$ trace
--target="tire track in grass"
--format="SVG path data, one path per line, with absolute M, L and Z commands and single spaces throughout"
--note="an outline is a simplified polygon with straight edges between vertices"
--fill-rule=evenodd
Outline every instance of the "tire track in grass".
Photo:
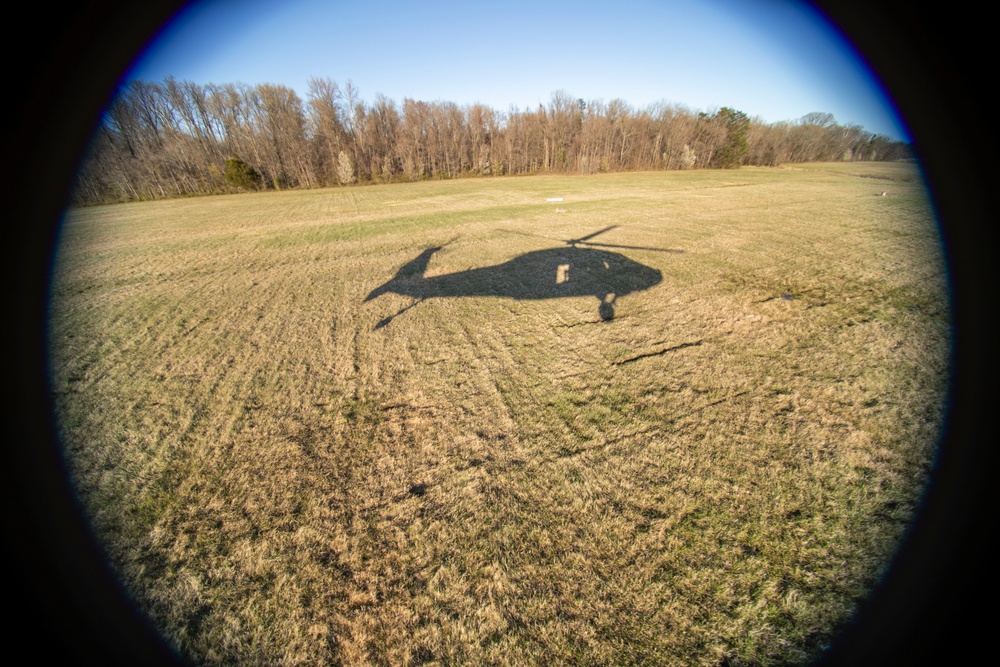
M 510 343 L 511 334 L 498 327 L 490 326 L 475 328 L 467 322 L 462 322 L 461 331 L 473 358 L 470 365 L 477 367 L 482 384 L 498 403 L 503 404 L 503 413 L 510 422 L 506 432 L 519 434 L 514 445 L 521 448 L 520 460 L 534 460 L 539 457 L 546 458 L 549 451 L 570 439 L 575 441 L 579 437 L 570 421 L 553 408 L 551 399 L 552 385 L 527 358 L 520 360 L 517 348 Z
M 492 327 L 475 329 L 467 321 L 462 321 L 459 326 L 466 343 L 465 347 L 471 354 L 467 362 L 476 368 L 481 390 L 485 389 L 485 393 L 493 398 L 494 405 L 502 407 L 500 422 L 505 423 L 508 430 L 515 431 L 525 421 L 523 417 L 523 401 L 515 401 L 511 392 L 517 390 L 522 373 L 508 358 L 505 363 L 498 356 L 497 351 L 503 346 L 502 342 L 498 344 L 496 332 Z M 505 383 L 504 379 L 509 380 L 509 385 Z

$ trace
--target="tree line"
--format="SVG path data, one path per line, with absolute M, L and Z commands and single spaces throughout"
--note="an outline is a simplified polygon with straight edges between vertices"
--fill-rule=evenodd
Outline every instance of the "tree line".
M 543 172 L 586 173 L 609 171 L 719 168 L 815 161 L 894 160 L 913 157 L 910 145 L 865 131 L 860 125 L 841 125 L 828 113 L 811 113 L 798 120 L 769 124 L 727 107 L 708 113 L 661 101 L 639 110 L 621 99 L 584 101 L 560 90 L 536 109 L 498 111 L 480 104 L 462 106 L 446 101 L 426 102 L 405 98 L 400 105 L 380 94 L 367 103 L 349 81 L 344 87 L 327 78 L 312 78 L 305 103 L 291 88 L 272 84 L 197 84 L 168 77 L 161 83 L 135 80 L 124 85 L 106 110 L 78 176 L 75 204 L 92 204 L 260 189 L 306 188 L 469 176 L 496 176 Z

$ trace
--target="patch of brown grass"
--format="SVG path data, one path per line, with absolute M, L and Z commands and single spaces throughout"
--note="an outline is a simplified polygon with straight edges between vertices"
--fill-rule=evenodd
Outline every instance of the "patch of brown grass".
M 78 489 L 113 562 L 142 606 L 185 655 L 203 664 L 644 664 L 795 663 L 815 656 L 883 572 L 914 511 L 936 447 L 948 366 L 949 317 L 942 258 L 930 205 L 916 169 L 900 163 L 770 169 L 476 180 L 140 203 L 69 212 L 52 297 L 53 384 L 64 441 Z M 428 275 L 492 265 L 618 224 L 593 241 L 679 251 L 619 250 L 629 258 L 663 272 L 661 284 L 617 299 L 615 319 L 602 322 L 595 297 L 519 301 L 498 297 L 430 297 L 376 330 L 376 324 L 415 301 L 393 293 L 362 301 L 424 249 L 438 245 Z M 545 197 L 564 196 L 557 213 Z

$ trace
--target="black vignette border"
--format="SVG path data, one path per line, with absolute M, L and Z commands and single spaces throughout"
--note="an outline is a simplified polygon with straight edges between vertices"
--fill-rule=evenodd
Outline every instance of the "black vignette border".
M 991 312 L 997 302 L 997 214 L 1000 190 L 989 182 L 997 142 L 975 119 L 975 110 L 987 108 L 988 82 L 973 74 L 981 64 L 997 61 L 988 51 L 987 27 L 975 12 L 929 4 L 919 7 L 895 0 L 861 3 L 816 0 L 814 4 L 851 40 L 890 93 L 914 140 L 914 145 L 937 211 L 949 270 L 953 318 L 952 373 L 944 435 L 921 510 L 888 573 L 824 663 L 830 665 L 961 664 L 979 658 L 981 637 L 991 636 L 990 617 L 975 611 L 981 601 L 991 601 L 996 593 L 995 563 L 986 561 L 986 541 L 996 505 L 987 490 L 992 431 L 988 421 L 992 410 L 997 355 L 991 333 Z
M 61 468 L 48 394 L 45 340 L 45 312 L 51 254 L 70 185 L 99 114 L 120 77 L 150 37 L 187 3 L 168 0 L 135 3 L 122 0 L 95 0 L 54 12 L 50 7 L 23 5 L 24 15 L 10 28 L 22 41 L 4 41 L 13 94 L 6 110 L 10 125 L 2 140 L 6 238 L 3 265 L 7 337 L 4 349 L 4 529 L 13 562 L 15 631 L 9 634 L 8 649 L 13 652 L 18 641 L 41 632 L 46 655 L 77 661 L 95 659 L 106 665 L 171 664 L 177 660 L 143 619 L 133 612 L 78 513 Z M 972 611 L 995 592 L 995 573 L 985 557 L 985 537 L 991 524 L 986 491 L 988 429 L 995 363 L 987 321 L 996 302 L 995 252 L 999 189 L 987 182 L 997 142 L 989 124 L 986 81 L 975 79 L 974 69 L 991 63 L 984 17 L 893 0 L 854 3 L 817 0 L 813 3 L 853 42 L 888 89 L 911 132 L 941 220 L 951 276 L 955 327 L 954 370 L 946 434 L 923 510 L 885 580 L 823 661 L 827 665 L 887 665 L 922 662 L 935 655 L 957 664 L 978 656 L 988 619 Z
M 58 229 L 76 171 L 103 109 L 129 65 L 151 37 L 186 3 L 175 0 L 150 0 L 141 4 L 119 0 L 93 0 L 59 7 L 46 3 L 22 3 L 8 22 L 8 37 L 3 44 L 9 93 L 4 114 L 8 124 L 2 136 L 1 186 L 4 200 L 3 289 L 4 310 L 3 381 L 3 520 L 13 594 L 7 598 L 14 623 L 5 643 L 6 652 L 19 655 L 24 643 L 56 664 L 91 662 L 108 665 L 170 665 L 179 661 L 144 618 L 135 612 L 108 566 L 76 504 L 63 469 L 52 416 L 47 375 L 46 312 L 51 259 Z

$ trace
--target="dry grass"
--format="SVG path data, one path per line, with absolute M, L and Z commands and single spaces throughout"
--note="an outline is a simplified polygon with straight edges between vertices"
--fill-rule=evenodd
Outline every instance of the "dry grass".
M 53 383 L 67 454 L 82 498 L 124 581 L 181 653 L 199 663 L 392 665 L 783 664 L 814 658 L 884 570 L 916 506 L 934 455 L 948 370 L 949 320 L 945 273 L 932 211 L 916 168 L 901 164 L 836 164 L 782 169 L 494 179 L 191 199 L 75 210 L 66 216 L 52 298 Z M 521 301 L 493 296 L 415 299 L 393 293 L 362 301 L 423 250 L 441 245 L 427 271 L 437 275 L 495 264 L 618 224 L 592 241 L 682 251 L 616 250 L 663 273 L 662 283 L 617 299 L 615 319 L 602 322 L 595 297 Z

